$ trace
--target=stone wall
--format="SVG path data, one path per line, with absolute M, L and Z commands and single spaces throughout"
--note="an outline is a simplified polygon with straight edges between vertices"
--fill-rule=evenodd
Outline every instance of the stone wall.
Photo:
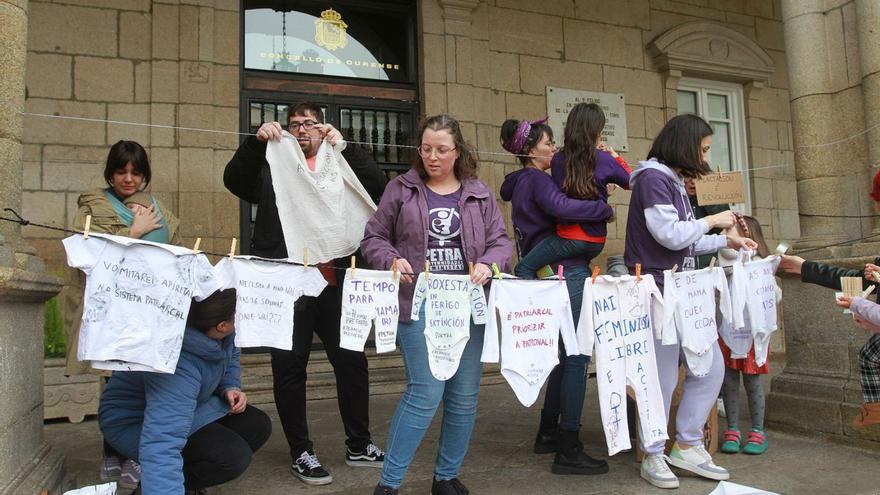
M 422 97 L 426 114 L 448 111 L 463 121 L 468 136 L 480 150 L 495 152 L 482 154 L 482 178 L 497 191 L 505 174 L 518 168 L 518 162 L 499 147 L 498 138 L 501 123 L 507 118 L 536 118 L 546 114 L 546 86 L 625 94 L 629 152 L 622 155 L 633 165 L 646 156 L 653 138 L 669 116 L 675 115 L 675 78 L 692 75 L 685 72 L 667 73 L 659 64 L 650 44 L 661 34 L 690 21 L 708 21 L 721 28 L 742 34 L 767 54 L 774 69 L 763 84 L 748 84 L 742 75 L 718 74 L 714 79 L 743 83 L 750 168 L 787 165 L 751 172 L 752 213 L 761 221 L 768 243 L 800 237 L 789 106 L 789 95 L 780 4 L 771 0 L 550 0 L 541 2 L 522 0 L 421 0 Z M 618 220 L 611 228 L 604 255 L 622 253 L 629 192 L 616 192 L 612 198 Z M 702 79 L 712 79 L 711 74 L 699 74 Z
M 27 62 L 27 89 L 26 112 L 184 127 L 239 131 L 239 0 L 47 0 L 30 2 Z M 80 192 L 104 186 L 102 171 L 109 147 L 119 139 L 136 140 L 147 148 L 153 168 L 152 191 L 180 217 L 183 241 L 187 246 L 202 236 L 201 249 L 227 251 L 232 237 L 238 237 L 238 201 L 222 184 L 222 171 L 238 144 L 238 135 L 200 132 L 27 116 L 24 120 L 23 185 L 22 211 L 25 217 L 43 223 L 71 226 Z M 64 263 L 59 233 L 27 226 L 21 232 L 54 267 Z

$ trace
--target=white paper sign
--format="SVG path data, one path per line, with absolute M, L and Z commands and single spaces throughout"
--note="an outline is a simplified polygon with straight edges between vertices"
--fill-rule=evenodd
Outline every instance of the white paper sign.
M 605 127 L 601 135 L 607 143 L 617 151 L 629 151 L 625 107 L 625 99 L 622 93 L 604 93 L 552 87 L 546 87 L 547 113 L 550 117 L 548 124 L 553 130 L 556 142 L 562 143 L 564 135 L 564 126 L 570 110 L 579 103 L 595 103 L 600 106 L 605 114 L 606 122 Z

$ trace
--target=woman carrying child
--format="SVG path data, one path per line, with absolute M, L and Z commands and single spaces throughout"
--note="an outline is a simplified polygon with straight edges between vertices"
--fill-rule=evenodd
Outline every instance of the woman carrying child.
M 605 222 L 613 215 L 613 210 L 606 202 L 599 200 L 578 200 L 567 197 L 546 173 L 556 150 L 552 130 L 546 123 L 546 118 L 534 121 L 507 120 L 503 123 L 500 136 L 503 148 L 517 156 L 522 165 L 521 169 L 507 175 L 500 191 L 502 199 L 512 202 L 512 219 L 520 259 L 528 258 L 535 248 L 555 236 L 556 224 L 561 221 L 580 222 Z M 533 450 L 538 454 L 556 452 L 551 471 L 557 474 L 600 474 L 608 471 L 608 464 L 603 460 L 596 460 L 584 453 L 579 439 L 580 423 L 586 387 L 586 370 L 590 360 L 588 355 L 566 356 L 560 355 L 560 364 L 556 366 L 549 376 L 540 423 Z M 568 289 L 574 321 L 579 318 L 584 283 L 588 270 L 588 260 L 584 258 L 561 260 Z M 520 270 L 518 265 L 516 273 L 522 277 L 535 278 L 534 269 Z

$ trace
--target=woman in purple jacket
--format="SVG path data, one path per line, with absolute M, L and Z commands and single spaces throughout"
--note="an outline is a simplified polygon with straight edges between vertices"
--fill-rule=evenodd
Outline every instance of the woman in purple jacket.
M 447 115 L 437 115 L 424 121 L 421 127 L 418 154 L 411 169 L 388 184 L 375 215 L 367 224 L 361 250 L 368 263 L 374 268 L 388 270 L 394 266 L 401 273 L 400 306 L 398 341 L 404 360 L 408 383 L 390 425 L 385 463 L 374 494 L 397 494 L 406 471 L 440 403 L 444 405 L 443 422 L 431 493 L 435 495 L 454 495 L 469 493 L 457 476 L 467 450 L 476 417 L 477 399 L 482 370 L 480 358 L 483 342 L 483 325 L 471 324 L 470 335 L 455 375 L 445 382 L 435 379 L 430 371 L 425 336 L 425 318 L 410 320 L 415 275 L 423 269 L 426 260 L 430 262 L 431 273 L 468 274 L 468 262 L 474 263 L 471 281 L 485 285 L 491 277 L 491 264 L 496 263 L 502 270 L 509 269 L 512 249 L 499 208 L 490 189 L 476 178 L 477 159 L 472 147 L 465 142 L 458 121 Z
M 522 164 L 522 168 L 506 176 L 500 191 L 502 199 L 512 202 L 512 217 L 520 261 L 554 236 L 558 222 L 604 222 L 612 216 L 614 210 L 603 200 L 578 200 L 567 197 L 547 173 L 556 150 L 551 129 L 544 120 L 532 121 L 507 120 L 502 124 L 501 135 L 502 147 L 516 155 Z M 586 373 L 590 360 L 589 355 L 566 356 L 560 352 L 560 364 L 554 368 L 548 379 L 540 423 L 533 450 L 537 454 L 556 453 L 551 470 L 556 474 L 601 474 L 608 471 L 607 461 L 594 459 L 583 452 L 583 446 L 579 440 L 580 423 L 586 389 Z M 559 261 L 563 266 L 574 321 L 578 321 L 589 260 L 585 257 L 575 254 Z M 534 268 L 521 273 L 518 265 L 516 275 L 533 278 Z
M 663 271 L 677 265 L 681 271 L 696 269 L 696 256 L 716 252 L 722 248 L 755 250 L 758 246 L 753 240 L 729 235 L 708 235 L 712 228 L 728 228 L 734 225 L 735 218 L 732 212 L 726 211 L 699 219 L 695 218 L 685 189 L 684 178 L 697 179 L 711 172 L 707 162 L 713 133 L 708 123 L 698 116 L 686 114 L 674 117 L 664 127 L 655 139 L 646 161 L 641 162 L 631 176 L 632 195 L 627 222 L 624 260 L 632 273 L 636 263 L 642 263 L 642 273 L 651 274 L 662 292 Z M 711 350 L 714 354 L 713 366 L 705 376 L 697 377 L 687 368 L 676 418 L 676 440 L 668 456 L 664 456 L 665 441 L 641 445 L 645 456 L 641 466 L 641 477 L 658 488 L 677 488 L 680 482 L 666 463 L 709 479 L 724 480 L 730 478 L 727 470 L 715 464 L 703 445 L 703 425 L 718 396 L 724 377 L 723 357 L 717 342 Z M 657 368 L 666 414 L 669 413 L 672 396 L 677 384 L 682 353 L 680 344 L 665 345 L 655 340 Z

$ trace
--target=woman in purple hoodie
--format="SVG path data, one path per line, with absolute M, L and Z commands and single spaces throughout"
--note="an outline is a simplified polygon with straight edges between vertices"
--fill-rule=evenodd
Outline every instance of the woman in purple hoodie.
M 520 261 L 538 246 L 554 236 L 558 222 L 606 222 L 614 211 L 604 200 L 579 200 L 568 198 L 546 172 L 556 151 L 551 128 L 542 119 L 535 121 L 508 120 L 503 123 L 500 136 L 503 148 L 516 155 L 523 167 L 507 175 L 501 189 L 501 198 L 512 203 L 512 217 Z M 560 352 L 560 364 L 555 367 L 548 378 L 540 424 L 533 449 L 538 454 L 556 452 L 551 471 L 557 474 L 600 474 L 608 471 L 607 461 L 594 459 L 584 453 L 579 438 L 580 422 L 586 388 L 586 372 L 590 359 L 588 355 L 566 356 Z M 564 275 L 568 288 L 574 321 L 578 321 L 582 300 L 582 294 L 589 261 L 586 257 L 575 255 L 559 262 L 564 266 Z
M 641 162 L 630 178 L 632 194 L 627 222 L 625 260 L 631 273 L 637 263 L 641 263 L 643 273 L 651 274 L 662 292 L 663 271 L 677 265 L 680 270 L 694 270 L 696 255 L 716 252 L 724 247 L 754 250 L 758 245 L 750 239 L 726 235 L 707 235 L 712 228 L 730 228 L 736 221 L 733 212 L 727 211 L 695 220 L 685 188 L 684 178 L 697 179 L 711 172 L 707 162 L 713 131 L 701 117 L 689 114 L 676 116 L 667 123 L 655 139 L 646 161 Z M 729 479 L 728 471 L 716 465 L 703 446 L 703 425 L 718 396 L 724 377 L 723 357 L 717 342 L 713 348 L 714 358 L 711 370 L 703 377 L 694 376 L 687 367 L 682 396 L 676 419 L 676 440 L 667 458 L 664 454 L 665 441 L 641 446 L 646 455 L 641 465 L 641 477 L 658 488 L 677 488 L 680 482 L 667 465 L 667 461 L 674 466 L 713 480 Z M 672 395 L 678 381 L 681 349 L 679 344 L 664 345 L 657 339 L 655 343 L 658 374 L 667 417 L 669 413 Z
M 471 324 L 470 335 L 455 375 L 447 381 L 439 381 L 431 374 L 424 332 L 426 317 L 410 320 L 415 275 L 422 271 L 426 260 L 430 262 L 430 271 L 435 273 L 468 274 L 468 262 L 475 263 L 470 281 L 485 285 L 491 277 L 491 265 L 495 263 L 503 270 L 509 269 L 512 249 L 499 208 L 491 190 L 476 177 L 477 159 L 472 147 L 465 142 L 458 121 L 447 115 L 437 115 L 424 121 L 419 132 L 420 146 L 412 169 L 389 183 L 374 216 L 367 224 L 361 250 L 368 263 L 374 268 L 388 270 L 394 266 L 401 274 L 398 344 L 403 354 L 408 383 L 390 425 L 384 467 L 374 494 L 397 494 L 406 471 L 440 403 L 444 404 L 443 421 L 431 493 L 435 495 L 468 494 L 467 490 L 458 478 L 476 418 L 477 399 L 482 370 L 483 325 Z

